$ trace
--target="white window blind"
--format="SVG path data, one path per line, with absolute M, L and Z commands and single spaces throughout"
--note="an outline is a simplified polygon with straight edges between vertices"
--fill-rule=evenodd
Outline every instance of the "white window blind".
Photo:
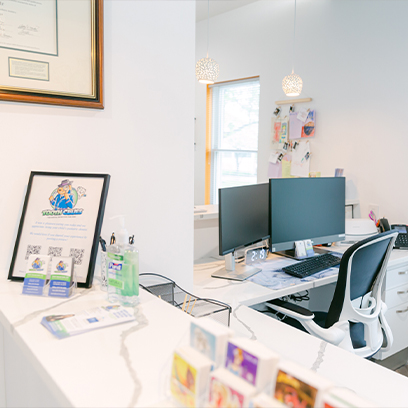
M 211 176 L 210 199 L 212 204 L 218 204 L 218 188 L 252 184 L 257 182 L 258 131 L 259 127 L 259 108 L 260 86 L 259 78 L 227 82 L 212 85 L 212 94 L 211 165 Z

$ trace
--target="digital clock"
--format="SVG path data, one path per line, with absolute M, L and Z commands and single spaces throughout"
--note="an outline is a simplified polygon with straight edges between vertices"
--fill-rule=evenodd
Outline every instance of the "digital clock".
M 266 247 L 260 247 L 256 248 L 246 250 L 245 259 L 245 263 L 248 264 L 256 263 L 261 262 L 266 260 L 268 253 L 268 248 Z

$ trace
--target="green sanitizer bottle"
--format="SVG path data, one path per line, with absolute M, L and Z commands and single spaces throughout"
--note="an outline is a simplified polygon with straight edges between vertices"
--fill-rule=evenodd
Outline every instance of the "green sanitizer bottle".
M 119 303 L 124 306 L 134 306 L 138 303 L 139 287 L 139 255 L 138 251 L 133 244 L 134 238 L 129 236 L 127 231 L 124 226 L 124 216 L 119 216 L 121 223 L 121 228 L 116 238 L 116 241 L 111 239 L 111 244 L 107 248 L 107 261 L 108 283 L 108 300 L 113 303 Z

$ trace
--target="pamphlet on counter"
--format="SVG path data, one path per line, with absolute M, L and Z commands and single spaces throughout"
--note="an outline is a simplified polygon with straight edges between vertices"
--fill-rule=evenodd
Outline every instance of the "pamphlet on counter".
M 135 316 L 127 309 L 119 305 L 108 305 L 85 310 L 80 312 L 68 314 L 50 315 L 43 318 L 41 322 L 53 335 L 60 339 L 84 333 L 92 330 L 128 322 L 135 320 Z

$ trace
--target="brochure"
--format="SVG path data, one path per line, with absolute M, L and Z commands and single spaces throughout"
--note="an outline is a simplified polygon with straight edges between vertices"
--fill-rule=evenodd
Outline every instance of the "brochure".
M 53 335 L 60 339 L 84 333 L 92 330 L 128 322 L 136 320 L 134 314 L 127 309 L 119 305 L 110 305 L 93 308 L 76 313 L 68 314 L 50 315 L 43 318 L 41 322 Z

